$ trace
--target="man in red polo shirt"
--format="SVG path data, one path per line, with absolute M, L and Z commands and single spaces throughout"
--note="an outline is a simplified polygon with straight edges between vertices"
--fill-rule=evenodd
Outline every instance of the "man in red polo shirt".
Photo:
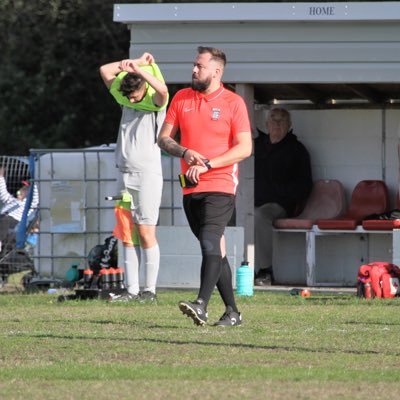
M 224 87 L 221 81 L 227 57 L 221 50 L 209 47 L 199 47 L 192 73 L 192 88 L 181 89 L 173 98 L 157 142 L 163 150 L 174 156 L 182 158 L 181 163 L 183 178 L 183 205 L 191 230 L 200 242 L 202 258 L 199 292 L 196 301 L 181 301 L 178 306 L 182 312 L 192 318 L 195 324 L 204 326 L 207 322 L 207 306 L 213 291 L 216 285 L 226 308 L 224 314 L 215 325 L 224 326 L 236 326 L 241 324 L 241 315 L 236 306 L 232 284 L 232 273 L 225 253 L 224 231 L 234 211 L 236 190 L 238 185 L 238 163 L 251 154 L 252 144 L 250 124 L 246 107 L 242 98 Z M 180 135 L 180 144 L 174 138 L 179 129 Z

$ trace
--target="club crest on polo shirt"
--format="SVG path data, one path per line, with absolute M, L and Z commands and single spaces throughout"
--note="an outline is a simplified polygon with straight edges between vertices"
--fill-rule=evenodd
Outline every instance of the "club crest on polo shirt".
M 217 120 L 219 119 L 221 110 L 218 108 L 212 108 L 212 120 Z

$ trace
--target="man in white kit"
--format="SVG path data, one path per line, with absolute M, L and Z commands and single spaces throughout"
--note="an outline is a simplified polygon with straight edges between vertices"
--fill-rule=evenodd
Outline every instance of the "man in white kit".
M 157 137 L 165 116 L 165 111 L 168 101 L 168 90 L 160 70 L 154 61 L 154 57 L 149 53 L 144 53 L 139 59 L 129 59 L 104 65 L 100 69 L 101 77 L 115 99 L 122 107 L 122 114 L 116 147 L 116 163 L 120 172 L 119 179 L 123 195 L 121 207 L 129 203 L 133 219 L 130 231 L 125 233 L 122 239 L 124 246 L 124 261 L 127 289 L 127 295 L 114 295 L 112 300 L 119 300 L 154 301 L 156 297 L 156 284 L 159 270 L 160 254 L 156 234 L 156 228 L 161 200 L 163 179 L 162 174 L 160 149 L 157 144 Z M 141 262 L 146 268 L 146 280 L 144 290 L 140 292 L 139 285 L 139 267 Z M 134 243 L 132 236 L 138 235 L 139 243 Z

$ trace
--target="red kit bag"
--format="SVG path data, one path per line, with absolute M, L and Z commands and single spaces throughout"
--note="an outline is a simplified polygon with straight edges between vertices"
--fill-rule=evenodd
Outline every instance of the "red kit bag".
M 361 265 L 358 272 L 357 281 L 357 292 L 358 296 L 368 298 L 392 298 L 400 295 L 400 268 L 391 263 L 385 262 L 372 262 L 372 263 Z

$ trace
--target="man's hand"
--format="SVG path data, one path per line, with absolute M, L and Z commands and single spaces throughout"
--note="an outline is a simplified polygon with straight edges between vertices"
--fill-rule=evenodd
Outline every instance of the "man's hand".
M 206 157 L 192 149 L 188 149 L 185 153 L 184 158 L 185 162 L 189 165 L 192 166 L 197 165 L 202 167 L 206 167 L 203 161 Z
M 185 174 L 188 179 L 193 182 L 197 184 L 198 183 L 200 179 L 200 175 L 208 171 L 208 168 L 205 166 L 193 165 L 187 170 Z
M 120 63 L 119 68 L 123 71 L 134 73 L 139 73 L 140 71 L 140 66 L 145 66 L 154 63 L 154 58 L 151 54 L 146 52 L 140 58 L 136 59 L 125 59 L 120 61 Z
M 119 68 L 122 70 L 120 71 L 124 71 L 132 73 L 138 73 L 140 70 L 138 63 L 137 65 L 137 60 L 126 59 L 120 61 Z
M 149 65 L 155 62 L 155 60 L 151 53 L 145 52 L 137 61 L 139 65 Z

